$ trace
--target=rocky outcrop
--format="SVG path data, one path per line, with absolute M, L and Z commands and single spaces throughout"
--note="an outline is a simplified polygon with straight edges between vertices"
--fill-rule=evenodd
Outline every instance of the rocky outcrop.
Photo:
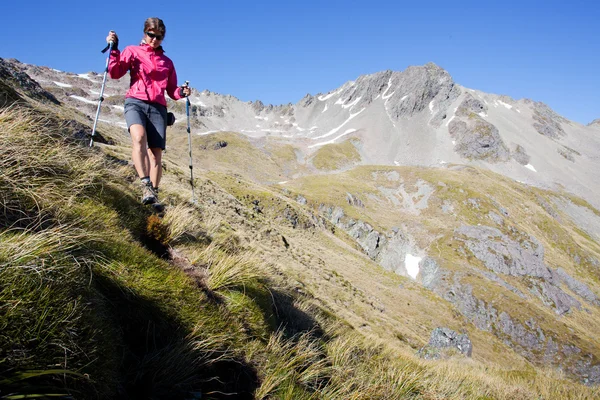
M 449 126 L 450 136 L 456 140 L 455 151 L 463 157 L 468 159 L 483 160 L 491 162 L 497 162 L 506 161 L 509 156 L 509 152 L 506 146 L 502 140 L 496 127 L 488 122 L 476 116 L 473 121 L 468 122 L 457 120 L 453 120 Z
M 56 97 L 44 89 L 24 71 L 24 69 L 19 61 L 15 60 L 7 60 L 0 58 L 0 79 L 5 82 L 12 82 L 17 87 L 31 97 L 44 102 L 51 102 L 55 104 L 60 104 Z M 15 97 L 14 90 L 2 89 L 6 101 L 15 100 L 19 97 Z M 6 85 L 4 82 L 2 86 Z
M 581 156 L 581 154 L 575 150 L 572 149 L 565 146 L 562 147 L 557 149 L 557 152 L 564 158 L 572 162 L 576 162 L 575 156 Z
M 561 125 L 563 123 L 567 122 L 564 118 L 555 113 L 552 109 L 545 104 L 540 102 L 534 102 L 534 111 L 533 116 L 534 122 L 533 126 L 540 134 L 553 139 L 558 139 L 566 134 Z
M 444 359 L 449 357 L 456 353 L 465 355 L 467 357 L 471 357 L 473 346 L 467 334 L 460 334 L 448 328 L 442 327 L 438 327 L 432 331 L 428 345 L 419 350 L 418 355 L 422 358 L 431 360 Z
M 585 284 L 572 277 L 565 271 L 561 268 L 556 269 L 556 275 L 560 281 L 566 285 L 570 290 L 579 296 L 590 304 L 600 306 L 600 301 L 591 289 Z
M 356 207 L 364 208 L 364 205 L 362 201 L 356 196 L 350 193 L 347 193 L 347 200 L 348 204 L 349 204 Z
M 398 229 L 394 229 L 391 233 L 383 233 L 378 231 L 366 222 L 347 217 L 342 209 L 338 207 L 327 206 L 322 204 L 319 209 L 320 213 L 333 224 L 347 233 L 359 244 L 365 254 L 384 268 L 404 276 L 408 276 L 405 265 L 405 260 L 407 253 L 412 249 L 410 238 L 404 233 Z
M 596 119 L 589 123 L 587 126 L 600 126 L 600 118 Z
M 397 121 L 403 118 L 410 117 L 430 107 L 434 108 L 435 104 L 431 104 L 434 99 L 438 98 L 438 103 L 445 102 L 444 104 L 448 104 L 460 94 L 460 89 L 456 87 L 451 77 L 447 71 L 432 63 L 429 63 L 424 66 L 416 67 L 410 67 L 400 73 L 395 71 L 390 77 L 390 87 L 387 91 L 390 96 L 388 106 L 390 116 Z M 432 124 L 439 124 L 443 115 L 433 118 Z
M 519 242 L 509 237 L 496 228 L 484 226 L 468 226 L 464 225 L 455 231 L 456 238 L 464 243 L 465 247 L 488 268 L 495 273 L 516 276 L 526 276 L 547 279 L 553 279 L 550 271 L 545 265 L 543 260 L 544 254 L 544 247 L 534 238 L 524 235 Z
M 264 110 L 265 108 L 264 104 L 259 100 L 258 100 L 252 104 L 252 108 L 256 114 L 257 114 Z
M 466 117 L 470 117 L 474 114 L 486 113 L 488 110 L 487 105 L 480 100 L 475 98 L 469 93 L 467 93 L 464 98 L 463 102 L 458 106 L 456 113 L 457 116 Z
M 423 285 L 454 305 L 459 312 L 478 329 L 492 333 L 530 361 L 538 364 L 552 365 L 587 384 L 600 384 L 600 362 L 591 354 L 585 353 L 582 349 L 568 342 L 560 335 L 548 329 L 542 329 L 537 321 L 532 318 L 522 321 L 511 315 L 512 310 L 500 310 L 493 303 L 477 297 L 474 293 L 473 287 L 470 283 L 466 283 L 468 276 L 478 272 L 476 269 L 469 273 L 446 270 L 438 265 L 434 259 L 427 257 L 420 262 L 421 272 L 421 278 Z M 510 289 L 510 286 L 499 277 L 495 276 L 492 280 Z M 484 276 L 491 278 L 494 274 L 481 271 Z M 546 288 L 553 286 L 547 283 Z M 556 287 L 552 287 L 551 291 L 555 291 Z
M 520 145 L 516 145 L 511 153 L 512 158 L 520 164 L 525 165 L 529 164 L 530 158 L 525 149 L 525 148 Z

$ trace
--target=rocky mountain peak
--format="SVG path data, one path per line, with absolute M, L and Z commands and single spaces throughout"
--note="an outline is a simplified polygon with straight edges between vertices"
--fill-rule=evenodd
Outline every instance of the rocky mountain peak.
M 597 119 L 596 119 L 589 123 L 588 126 L 594 126 L 592 125 L 599 126 L 600 126 L 600 118 L 599 118 Z

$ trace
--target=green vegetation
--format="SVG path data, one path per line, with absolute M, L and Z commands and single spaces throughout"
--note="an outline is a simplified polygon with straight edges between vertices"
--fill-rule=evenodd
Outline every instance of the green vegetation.
M 338 144 L 328 144 L 323 146 L 317 150 L 312 159 L 312 162 L 315 167 L 320 170 L 335 170 L 360 162 L 361 158 L 351 139 Z

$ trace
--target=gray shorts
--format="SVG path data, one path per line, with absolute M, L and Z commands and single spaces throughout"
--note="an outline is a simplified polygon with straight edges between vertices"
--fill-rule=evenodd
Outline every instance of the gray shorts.
M 137 124 L 144 126 L 148 144 L 148 148 L 160 148 L 164 150 L 166 145 L 167 108 L 161 104 L 153 103 L 149 103 L 133 98 L 126 98 L 124 105 L 124 113 L 128 131 L 132 125 Z

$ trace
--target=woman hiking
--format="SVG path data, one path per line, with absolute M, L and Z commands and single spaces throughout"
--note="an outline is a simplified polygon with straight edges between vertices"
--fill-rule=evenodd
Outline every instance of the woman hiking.
M 165 54 L 161 45 L 166 33 L 166 26 L 160 18 L 148 18 L 144 24 L 144 37 L 138 46 L 127 46 L 122 52 L 118 48 L 118 36 L 114 31 L 110 31 L 106 40 L 113 43 L 108 66 L 109 76 L 114 79 L 120 79 L 130 70 L 130 87 L 125 96 L 124 113 L 128 129 L 132 139 L 132 159 L 142 185 L 142 204 L 158 203 L 158 190 L 162 172 L 162 152 L 165 148 L 166 142 L 167 113 L 165 91 L 174 101 L 191 95 L 191 89 L 186 86 L 177 87 L 177 76 L 173 62 Z

